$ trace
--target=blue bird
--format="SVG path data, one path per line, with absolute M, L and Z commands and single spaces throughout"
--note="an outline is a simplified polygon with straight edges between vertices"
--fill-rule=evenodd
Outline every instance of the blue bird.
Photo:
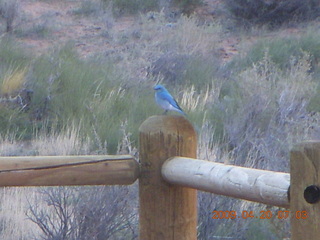
M 160 85 L 156 85 L 154 88 L 155 92 L 155 100 L 158 105 L 165 110 L 164 114 L 165 114 L 170 110 L 176 111 L 184 115 L 186 115 L 177 102 L 167 90 L 164 86 Z

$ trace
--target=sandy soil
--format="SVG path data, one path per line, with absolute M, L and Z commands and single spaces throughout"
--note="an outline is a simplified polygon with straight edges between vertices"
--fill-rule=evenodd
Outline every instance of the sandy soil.
M 39 37 L 35 36 L 37 33 L 24 36 L 19 39 L 25 46 L 38 55 L 44 53 L 55 46 L 64 44 L 69 41 L 73 41 L 80 56 L 85 57 L 96 53 L 100 53 L 118 47 L 108 41 L 108 31 L 112 31 L 125 32 L 131 29 L 135 24 L 135 17 L 123 17 L 115 19 L 107 14 L 103 14 L 103 16 L 95 17 L 91 16 L 85 17 L 74 13 L 81 7 L 81 1 L 68 1 L 64 0 L 46 1 L 20 0 L 19 5 L 19 19 L 16 24 L 15 28 L 25 29 L 29 29 L 29 32 L 36 31 L 36 27 L 42 28 L 50 32 L 44 37 Z M 227 39 L 221 43 L 220 52 L 222 59 L 227 60 L 237 52 L 235 47 L 238 42 L 236 39 Z M 215 8 L 220 4 L 220 0 L 207 0 L 206 6 L 196 10 L 196 14 L 206 19 L 215 17 Z
M 42 1 L 22 0 L 20 7 L 20 16 L 22 15 L 26 20 L 23 24 L 22 28 L 29 27 L 30 28 L 38 26 L 48 27 L 50 32 L 49 37 L 39 38 L 32 36 L 21 38 L 21 41 L 34 52 L 40 54 L 46 51 L 53 46 L 65 43 L 71 40 L 75 42 L 78 50 L 81 55 L 85 55 L 91 52 L 99 51 L 99 49 L 105 47 L 103 42 L 98 36 L 102 28 L 104 27 L 102 22 L 96 22 L 88 18 L 76 18 L 73 11 L 79 7 L 79 2 L 63 1 L 47 1 L 49 2 Z

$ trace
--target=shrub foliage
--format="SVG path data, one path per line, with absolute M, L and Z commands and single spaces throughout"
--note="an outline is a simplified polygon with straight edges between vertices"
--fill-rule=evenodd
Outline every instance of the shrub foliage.
M 224 0 L 225 5 L 231 14 L 239 23 L 246 24 L 270 24 L 274 26 L 290 21 L 295 20 L 308 20 L 313 19 L 320 16 L 320 5 L 319 1 L 315 0 L 306 0 L 304 1 L 296 0 L 233 0 Z

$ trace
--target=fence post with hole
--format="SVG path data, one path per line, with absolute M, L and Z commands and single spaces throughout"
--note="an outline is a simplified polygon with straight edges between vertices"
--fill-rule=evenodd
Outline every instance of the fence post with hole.
M 290 203 L 291 225 L 291 240 L 312 239 L 320 239 L 320 162 L 320 142 L 314 142 L 310 141 L 310 142 L 301 143 L 293 148 L 290 155 L 290 165 L 291 163 L 290 176 L 291 181 L 290 188 Z

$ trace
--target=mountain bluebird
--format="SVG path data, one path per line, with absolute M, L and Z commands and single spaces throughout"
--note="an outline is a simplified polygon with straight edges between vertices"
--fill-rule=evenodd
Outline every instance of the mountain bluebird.
M 155 100 L 158 105 L 165 110 L 164 114 L 165 114 L 170 110 L 176 111 L 184 115 L 186 115 L 182 109 L 180 107 L 176 101 L 172 96 L 167 90 L 164 86 L 160 85 L 156 85 L 154 88 L 155 92 Z

